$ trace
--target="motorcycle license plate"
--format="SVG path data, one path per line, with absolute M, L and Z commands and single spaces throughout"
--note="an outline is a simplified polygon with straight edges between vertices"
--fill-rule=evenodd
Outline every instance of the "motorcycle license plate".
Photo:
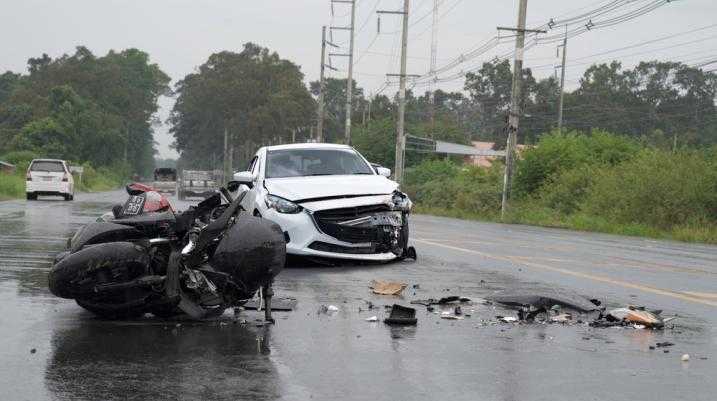
M 131 195 L 127 201 L 124 206 L 123 213 L 125 215 L 130 215 L 132 216 L 140 214 L 143 209 L 144 204 L 146 199 L 144 195 Z

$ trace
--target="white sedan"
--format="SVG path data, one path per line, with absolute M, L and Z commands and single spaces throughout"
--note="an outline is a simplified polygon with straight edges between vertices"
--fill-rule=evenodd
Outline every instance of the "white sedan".
M 282 227 L 287 243 L 287 253 L 312 257 L 381 261 L 387 261 L 413 255 L 408 253 L 408 217 L 412 204 L 408 197 L 398 190 L 398 184 L 388 178 L 390 170 L 370 163 L 350 146 L 330 144 L 294 144 L 259 148 L 246 171 L 234 173 L 234 180 L 244 185 L 247 192 L 242 202 L 244 208 L 255 215 L 274 221 Z

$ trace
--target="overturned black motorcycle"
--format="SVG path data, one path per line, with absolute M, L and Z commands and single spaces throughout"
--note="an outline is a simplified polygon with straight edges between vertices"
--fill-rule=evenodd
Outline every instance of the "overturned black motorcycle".
M 284 236 L 278 225 L 245 213 L 240 204 L 245 193 L 231 194 L 238 189 L 238 183 L 230 183 L 197 205 L 181 213 L 174 213 L 168 201 L 150 188 L 137 183 L 127 186 L 129 197 L 124 205 L 116 205 L 111 213 L 80 229 L 68 242 L 68 250 L 59 255 L 49 274 L 49 286 L 52 293 L 63 298 L 75 299 L 80 306 L 100 316 L 108 318 L 124 318 L 138 316 L 148 312 L 163 318 L 184 313 L 196 319 L 221 315 L 226 308 L 242 305 L 259 291 L 265 305 L 265 319 L 271 321 L 272 280 L 283 269 L 286 252 Z

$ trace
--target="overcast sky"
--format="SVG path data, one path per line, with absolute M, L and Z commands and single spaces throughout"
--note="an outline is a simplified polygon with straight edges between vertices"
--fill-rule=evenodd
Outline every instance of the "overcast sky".
M 0 19 L 0 70 L 26 72 L 26 59 L 46 53 L 54 58 L 74 51 L 75 46 L 84 45 L 99 56 L 111 49 L 138 48 L 147 52 L 175 82 L 204 62 L 211 53 L 223 50 L 240 50 L 243 43 L 251 41 L 271 49 L 300 65 L 307 82 L 319 77 L 321 25 L 346 26 L 349 22 L 349 6 L 335 3 L 333 18 L 328 0 L 4 0 Z M 631 21 L 582 34 L 569 40 L 566 86 L 574 86 L 588 64 L 618 59 L 628 67 L 641 60 L 652 59 L 683 61 L 689 64 L 717 58 L 717 2 L 713 0 L 675 0 Z M 439 67 L 463 53 L 475 48 L 496 34 L 496 26 L 515 26 L 518 0 L 439 0 L 439 10 L 437 63 Z M 385 74 L 399 72 L 400 16 L 382 16 L 381 34 L 377 35 L 376 9 L 397 10 L 402 8 L 403 0 L 356 0 L 356 81 L 369 93 L 377 91 L 386 80 Z M 409 25 L 408 74 L 422 74 L 429 70 L 433 0 L 412 0 Z M 552 18 L 575 16 L 612 2 L 591 0 L 528 0 L 528 27 L 540 26 Z M 553 74 L 553 63 L 557 64 L 555 44 L 545 44 L 530 49 L 526 54 L 526 67 L 535 67 L 534 74 L 541 77 Z M 474 67 L 510 51 L 511 43 L 499 47 L 444 74 L 445 76 Z M 156 136 L 161 157 L 176 157 L 169 147 L 172 139 L 162 126 Z M 704 27 L 704 29 L 648 44 L 602 55 L 595 54 Z M 460 90 L 464 80 L 456 79 L 437 86 L 447 90 Z M 337 30 L 332 38 L 336 44 L 348 42 L 348 34 Z M 172 99 L 161 99 L 163 120 L 172 106 Z M 625 11 L 649 4 L 651 0 L 635 0 Z M 346 59 L 334 58 L 333 66 L 346 70 Z M 345 77 L 345 72 L 338 71 L 329 76 Z M 389 87 L 384 93 L 395 92 L 395 87 Z M 706 68 L 717 68 L 717 63 Z

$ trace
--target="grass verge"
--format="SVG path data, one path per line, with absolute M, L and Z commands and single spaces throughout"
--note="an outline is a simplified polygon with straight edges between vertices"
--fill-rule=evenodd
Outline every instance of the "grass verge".
M 457 209 L 449 209 L 416 205 L 414 212 L 420 214 L 424 214 L 470 220 L 514 224 L 521 224 L 545 227 L 570 229 L 574 230 L 630 236 L 673 240 L 687 242 L 717 244 L 717 227 L 701 222 L 697 222 L 673 227 L 669 229 L 663 229 L 635 223 L 631 224 L 624 224 L 611 222 L 604 218 L 580 213 L 569 215 L 562 215 L 550 209 L 533 207 L 524 205 L 517 205 L 502 221 L 499 214 L 480 214 Z

